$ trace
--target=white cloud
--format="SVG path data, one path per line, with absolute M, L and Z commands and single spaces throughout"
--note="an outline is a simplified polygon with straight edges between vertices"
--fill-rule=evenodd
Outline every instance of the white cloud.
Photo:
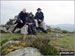
M 16 15 L 24 8 L 26 8 L 28 12 L 32 11 L 35 15 L 36 11 L 36 9 L 40 7 L 41 9 L 42 7 L 42 11 L 43 11 L 45 16 L 45 20 L 46 24 L 50 24 L 48 25 L 53 24 L 74 24 L 74 1 L 1 1 L 1 24 L 5 24 L 10 18 L 12 18 Z

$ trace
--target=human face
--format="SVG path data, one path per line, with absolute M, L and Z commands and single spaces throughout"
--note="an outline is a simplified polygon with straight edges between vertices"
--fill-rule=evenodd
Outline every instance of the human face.
M 26 9 L 24 7 L 23 12 L 24 13 L 26 13 Z
M 42 10 L 38 10 L 36 11 L 40 13 L 41 11 Z
M 31 13 L 29 16 L 32 17 Z

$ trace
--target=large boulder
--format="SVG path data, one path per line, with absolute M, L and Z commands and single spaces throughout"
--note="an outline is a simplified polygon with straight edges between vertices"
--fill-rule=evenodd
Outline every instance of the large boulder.
M 27 48 L 23 48 L 12 52 L 7 54 L 7 55 L 4 56 L 42 56 L 38 49 L 30 47 L 25 47 Z
M 21 34 L 28 34 L 28 27 L 29 26 L 25 25 L 21 28 Z

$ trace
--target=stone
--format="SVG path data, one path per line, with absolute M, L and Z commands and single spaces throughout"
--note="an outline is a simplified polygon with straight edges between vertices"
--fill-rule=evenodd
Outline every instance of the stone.
M 21 31 L 20 30 L 20 29 L 16 29 L 15 32 Z
M 56 40 L 63 40 L 60 38 L 56 38 Z
M 56 33 L 56 37 L 60 37 L 64 36 L 64 35 L 60 33 Z
M 28 34 L 28 25 L 24 25 L 21 29 L 21 34 Z
M 9 41 L 3 44 L 2 46 L 6 46 L 6 45 L 14 43 L 18 44 L 20 41 L 16 41 L 10 40 L 12 41 Z
M 42 56 L 42 54 L 40 53 L 38 49 L 31 47 L 27 47 L 25 48 L 19 49 L 15 51 L 11 52 L 4 56 Z

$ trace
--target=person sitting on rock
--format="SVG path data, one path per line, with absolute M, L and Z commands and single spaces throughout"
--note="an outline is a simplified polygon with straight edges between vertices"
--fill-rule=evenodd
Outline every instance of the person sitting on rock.
M 28 35 L 36 35 L 36 31 L 35 28 L 36 30 L 35 24 L 34 17 L 32 13 L 29 13 L 29 17 L 27 19 L 28 31 Z
M 25 8 L 19 13 L 17 21 L 16 20 L 15 25 L 17 23 L 16 27 L 14 28 L 12 32 L 13 32 L 17 29 L 15 28 L 21 28 L 25 25 L 26 21 L 27 16 L 28 18 L 28 13 L 27 13 Z
M 35 19 L 38 20 L 34 22 L 37 22 L 38 25 L 37 28 L 38 29 L 42 30 L 44 33 L 47 33 L 46 29 L 47 31 L 47 28 L 44 22 L 44 15 L 40 8 L 38 8 L 36 14 L 35 15 Z

